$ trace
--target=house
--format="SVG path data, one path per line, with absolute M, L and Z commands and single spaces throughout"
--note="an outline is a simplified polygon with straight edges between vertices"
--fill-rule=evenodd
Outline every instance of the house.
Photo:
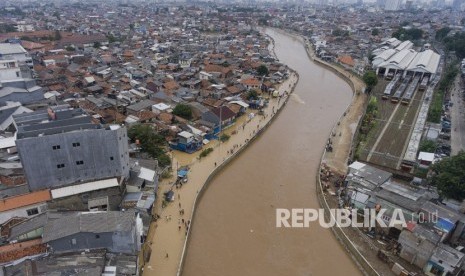
M 29 113 L 34 112 L 28 108 L 22 106 L 21 103 L 17 102 L 6 102 L 5 106 L 0 107 L 0 130 L 6 130 L 10 128 L 13 124 L 13 115 L 21 114 L 25 113 Z
M 195 137 L 195 135 L 189 132 L 185 131 L 181 131 L 174 140 L 170 142 L 170 147 L 173 149 L 183 151 L 188 153 L 192 153 L 202 148 L 202 138 L 200 137 Z
M 137 254 L 141 249 L 142 221 L 138 214 L 133 211 L 108 211 L 106 212 L 78 212 L 53 220 L 49 220 L 44 227 L 42 241 L 48 245 L 53 252 L 72 252 L 96 249 L 105 249 L 113 253 Z
M 212 79 L 213 75 L 204 71 L 200 71 L 199 74 L 199 79 L 202 80 L 208 80 Z
M 2 224 L 10 219 L 14 217 L 27 218 L 33 217 L 42 213 L 47 210 L 47 201 L 51 200 L 51 196 L 50 192 L 47 188 L 46 190 L 37 191 L 19 195 L 3 198 L 0 202 L 0 224 Z
M 219 127 L 221 124 L 221 127 L 225 127 L 233 123 L 234 120 L 236 115 L 231 109 L 226 106 L 222 106 L 220 107 L 214 108 L 210 111 L 206 112 L 201 115 L 202 120 L 215 124 L 215 128 L 218 128 L 215 132 L 219 131 Z
M 241 85 L 242 84 L 248 89 L 246 90 L 256 89 L 260 89 L 261 87 L 261 83 L 258 79 L 254 78 L 248 78 L 246 79 L 241 81 Z
M 435 249 L 430 259 L 424 269 L 426 275 L 436 276 L 438 275 L 442 276 L 451 275 L 458 275 L 464 273 L 464 271 L 461 271 L 461 268 L 464 263 L 465 259 L 465 254 L 447 245 L 443 244 L 439 244 Z
M 438 233 L 427 227 L 420 224 L 412 223 L 408 223 L 407 228 L 404 228 L 400 234 L 398 241 L 401 246 L 401 249 L 398 255 L 405 260 L 421 268 L 425 267 L 439 242 L 441 237 Z

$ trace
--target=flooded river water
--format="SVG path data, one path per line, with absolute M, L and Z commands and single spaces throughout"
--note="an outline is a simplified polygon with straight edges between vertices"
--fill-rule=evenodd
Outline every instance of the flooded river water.
M 332 127 L 344 111 L 351 99 L 352 93 L 348 84 L 326 69 L 316 65 L 308 58 L 302 43 L 298 40 L 289 36 L 269 29 L 267 33 L 275 39 L 275 51 L 281 62 L 288 65 L 299 73 L 300 79 L 295 91 L 285 108 L 268 129 L 252 145 L 225 168 L 210 184 L 199 204 L 193 222 L 193 226 L 183 272 L 185 276 L 226 275 L 359 275 L 358 269 L 334 237 L 330 230 L 321 228 L 318 224 L 311 224 L 309 228 L 275 228 L 275 208 L 319 208 L 316 192 L 316 174 L 325 143 Z

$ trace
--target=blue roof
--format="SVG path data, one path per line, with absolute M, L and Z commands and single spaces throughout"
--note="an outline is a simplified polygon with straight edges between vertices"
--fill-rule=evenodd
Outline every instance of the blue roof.
M 440 229 L 440 230 L 448 233 L 449 232 L 455 227 L 455 224 L 449 220 L 441 218 L 438 218 L 438 220 L 435 226 Z
M 188 170 L 179 170 L 178 173 L 178 177 L 184 177 L 188 174 Z

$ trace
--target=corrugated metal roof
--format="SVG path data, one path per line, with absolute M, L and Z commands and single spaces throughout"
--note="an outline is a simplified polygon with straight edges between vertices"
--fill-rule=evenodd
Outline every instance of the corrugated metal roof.
M 60 218 L 60 219 L 49 221 L 44 228 L 43 239 L 44 243 L 79 233 L 98 233 L 121 232 L 129 232 L 135 224 L 135 212 L 131 211 L 127 211 L 123 212 L 119 211 L 110 211 L 106 212 L 83 212 Z
M 66 197 L 69 196 L 97 190 L 104 189 L 112 187 L 115 187 L 119 185 L 117 179 L 115 178 L 111 178 L 113 179 L 108 179 L 81 184 L 55 189 L 51 191 L 52 197 L 53 199 Z
M 27 51 L 19 44 L 4 43 L 0 43 L 0 54 L 3 55 L 15 54 L 22 53 L 27 53 Z

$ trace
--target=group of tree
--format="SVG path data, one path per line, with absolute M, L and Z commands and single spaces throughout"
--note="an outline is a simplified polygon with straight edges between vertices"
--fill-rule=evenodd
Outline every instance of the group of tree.
M 185 104 L 179 103 L 181 104 L 176 105 L 176 107 L 174 108 L 172 113 L 175 115 L 188 120 L 191 120 L 193 115 L 192 114 L 192 110 L 190 106 Z
M 349 32 L 348 31 L 337 28 L 338 29 L 333 30 L 332 33 L 333 36 L 341 36 L 345 37 L 349 36 Z
M 447 50 L 451 51 L 455 51 L 456 56 L 460 59 L 461 59 L 465 58 L 465 32 L 458 32 L 451 36 L 446 36 L 443 40 Z
M 444 27 L 440 29 L 436 32 L 435 37 L 435 39 L 438 41 L 443 41 L 449 33 L 451 30 L 452 29 L 448 27 Z
M 171 164 L 171 159 L 166 153 L 166 141 L 164 137 L 158 133 L 149 125 L 139 124 L 132 127 L 128 130 L 128 136 L 131 140 L 131 141 L 139 144 L 141 151 L 158 160 L 159 166 L 163 167 L 167 166 Z
M 416 28 L 405 28 L 401 27 L 392 34 L 392 37 L 394 37 L 402 41 L 409 40 L 413 41 L 421 39 L 423 36 L 423 30 Z
M 11 24 L 0 24 L 0 33 L 3 33 L 16 32 L 16 28 L 15 25 Z
M 449 198 L 461 201 L 465 199 L 465 151 L 460 151 L 457 155 L 443 159 L 432 166 L 433 177 L 431 179 L 431 184 L 436 187 L 440 195 L 445 198 Z

